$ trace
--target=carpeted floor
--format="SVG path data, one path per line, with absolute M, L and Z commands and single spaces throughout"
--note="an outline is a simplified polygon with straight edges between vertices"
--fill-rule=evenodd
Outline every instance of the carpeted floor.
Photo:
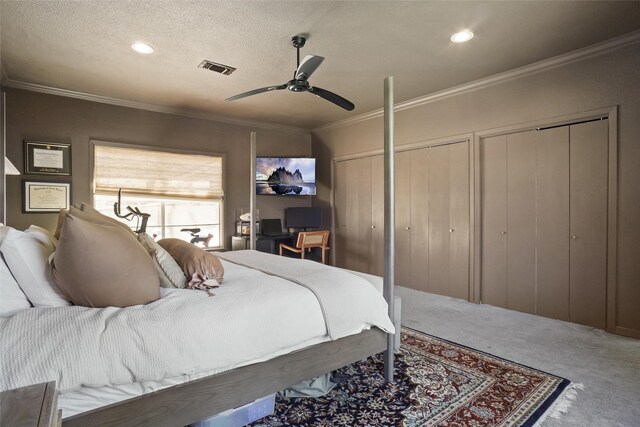
M 401 349 L 395 356 L 395 383 L 385 383 L 381 354 L 338 370 L 337 376 L 343 378 L 342 382 L 327 395 L 319 398 L 288 398 L 278 395 L 275 414 L 252 425 L 269 427 L 282 426 L 361 426 L 432 426 L 437 425 L 460 426 L 532 426 L 561 397 L 569 384 L 568 380 L 403 327 Z
M 516 362 L 566 378 L 575 383 L 582 383 L 585 389 L 580 391 L 566 414 L 559 419 L 548 418 L 544 423 L 544 427 L 570 426 L 589 427 L 640 427 L 640 341 L 611 334 L 592 328 L 484 305 L 478 305 L 451 298 L 434 295 L 405 288 L 397 288 L 396 294 L 402 296 L 402 322 L 409 327 Z

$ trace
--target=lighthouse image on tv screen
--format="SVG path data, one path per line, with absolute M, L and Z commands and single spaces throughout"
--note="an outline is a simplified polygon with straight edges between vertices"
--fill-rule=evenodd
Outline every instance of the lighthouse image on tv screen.
M 315 173 L 316 159 L 312 158 L 290 158 L 268 157 L 256 157 L 256 194 L 261 195 L 316 195 L 316 182 Z

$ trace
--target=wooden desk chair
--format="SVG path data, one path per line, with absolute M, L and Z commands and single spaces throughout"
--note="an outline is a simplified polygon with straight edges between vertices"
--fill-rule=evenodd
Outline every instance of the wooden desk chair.
M 319 247 L 322 251 L 322 263 L 326 265 L 326 251 L 330 248 L 327 246 L 329 235 L 329 231 L 325 230 L 320 231 L 302 232 L 298 233 L 298 239 L 295 247 L 281 243 L 279 245 L 279 255 L 283 256 L 283 248 L 292 252 L 301 254 L 301 258 L 305 259 L 305 250 L 310 251 L 311 248 Z

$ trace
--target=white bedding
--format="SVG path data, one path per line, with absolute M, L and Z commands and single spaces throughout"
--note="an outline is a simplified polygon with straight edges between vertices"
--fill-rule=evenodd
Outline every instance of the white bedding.
M 78 412 L 175 384 L 270 358 L 329 339 L 318 299 L 310 290 L 286 280 L 223 261 L 225 269 L 225 281 L 214 297 L 209 297 L 203 292 L 188 290 L 164 290 L 162 300 L 142 307 L 94 309 L 80 307 L 32 308 L 0 322 L 2 366 L 1 390 L 55 379 L 61 389 L 60 404 L 66 418 L 75 412 L 66 405 L 76 406 Z M 393 328 L 388 318 L 379 325 L 376 319 L 380 314 L 372 314 L 372 320 L 345 327 L 346 335 L 360 331 L 374 325 L 390 332 Z M 363 279 L 347 274 L 348 282 L 338 286 L 348 286 Z M 89 407 L 81 402 L 83 396 L 90 397 Z M 352 309 L 346 300 L 342 309 Z M 371 285 L 368 290 L 380 296 Z

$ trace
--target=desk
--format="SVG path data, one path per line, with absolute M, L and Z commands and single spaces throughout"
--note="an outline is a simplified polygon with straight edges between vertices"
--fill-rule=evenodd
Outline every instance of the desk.
M 279 250 L 279 244 L 284 243 L 290 245 L 296 245 L 294 240 L 297 236 L 293 234 L 267 235 L 261 235 L 256 235 L 256 250 L 263 252 L 274 254 L 278 254 Z M 232 251 L 241 250 L 250 249 L 249 236 L 232 236 Z

